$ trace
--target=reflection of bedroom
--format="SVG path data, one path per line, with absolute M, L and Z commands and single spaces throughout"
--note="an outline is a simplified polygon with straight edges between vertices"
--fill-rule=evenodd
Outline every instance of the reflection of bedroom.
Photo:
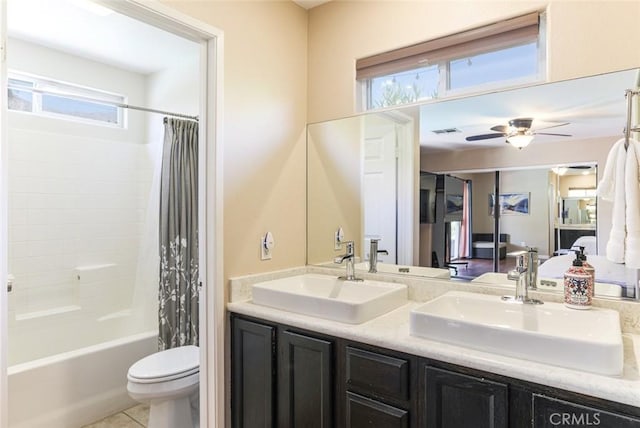
M 594 193 L 596 185 L 596 169 L 594 165 L 568 166 L 500 171 L 498 204 L 500 208 L 498 272 L 507 272 L 515 266 L 515 254 L 531 246 L 538 249 L 541 264 L 554 256 L 567 254 L 576 240 L 584 236 L 596 240 L 596 209 Z M 440 180 L 443 210 L 434 209 L 435 179 L 432 187 L 424 192 L 423 196 L 430 195 L 423 208 L 431 207 L 428 214 L 422 210 L 423 220 L 433 223 L 431 241 L 432 261 L 444 266 L 451 265 L 453 275 L 461 278 L 472 279 L 484 273 L 493 271 L 494 227 L 493 207 L 495 199 L 494 191 L 496 175 L 495 171 L 488 172 L 455 173 Z M 467 220 L 463 220 L 463 188 L 466 182 L 471 190 L 470 213 Z M 598 251 L 594 242 L 592 253 Z M 438 222 L 444 223 L 439 228 Z

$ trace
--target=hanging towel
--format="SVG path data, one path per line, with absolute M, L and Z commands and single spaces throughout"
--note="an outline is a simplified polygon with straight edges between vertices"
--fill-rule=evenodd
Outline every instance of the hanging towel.
M 636 269 L 640 268 L 640 173 L 640 169 L 638 164 L 640 157 L 640 143 L 630 139 L 626 154 L 625 175 L 626 224 L 625 259 L 625 265 L 629 268 Z
M 611 166 L 611 183 L 605 183 L 608 192 L 603 197 L 612 201 L 613 205 L 611 220 L 611 230 L 607 244 L 607 258 L 615 263 L 624 263 L 624 255 L 625 239 L 627 235 L 625 223 L 625 200 L 624 189 L 625 175 L 624 175 L 627 156 L 627 152 L 624 147 L 624 139 L 615 144 L 613 151 L 613 163 Z
M 621 148 L 624 149 L 624 138 L 617 141 L 610 150 L 607 158 L 601 181 L 598 185 L 597 192 L 598 195 L 605 200 L 612 201 L 614 200 L 615 168 L 617 161 L 618 152 Z
M 624 263 L 631 268 L 640 268 L 640 169 L 639 165 L 640 155 L 640 143 L 632 139 L 629 140 L 628 149 L 624 148 L 625 139 L 621 139 L 614 144 L 608 155 L 602 179 L 598 185 L 597 194 L 605 200 L 612 201 L 612 227 L 606 249 L 607 260 L 617 263 Z

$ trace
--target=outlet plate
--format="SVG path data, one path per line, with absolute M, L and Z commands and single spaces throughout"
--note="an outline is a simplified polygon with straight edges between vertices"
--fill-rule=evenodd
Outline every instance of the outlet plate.
M 275 244 L 273 236 L 271 232 L 267 232 L 260 240 L 261 256 L 261 260 L 272 260 L 272 254 Z
M 334 233 L 334 250 L 339 250 L 342 248 L 342 244 L 344 239 L 344 234 L 343 230 L 340 226 Z

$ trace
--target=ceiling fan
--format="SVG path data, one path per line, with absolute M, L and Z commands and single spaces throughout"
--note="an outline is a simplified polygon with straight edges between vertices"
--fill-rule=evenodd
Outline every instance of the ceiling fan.
M 563 126 L 569 124 L 569 122 L 562 123 L 532 130 L 531 126 L 534 118 L 516 118 L 508 121 L 508 125 L 497 125 L 490 128 L 494 133 L 474 135 L 466 137 L 466 141 L 475 141 L 502 137 L 506 137 L 506 142 L 511 144 L 518 148 L 522 148 L 529 144 L 535 135 L 545 135 L 569 137 L 572 135 L 566 134 L 538 132 L 540 130 Z

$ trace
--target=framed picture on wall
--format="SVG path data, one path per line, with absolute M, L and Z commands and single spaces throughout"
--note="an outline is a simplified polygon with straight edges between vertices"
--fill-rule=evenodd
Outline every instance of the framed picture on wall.
M 500 215 L 529 215 L 530 211 L 530 192 L 520 192 L 518 193 L 505 193 L 499 195 L 499 199 Z M 495 194 L 489 194 L 489 215 L 494 216 Z
M 455 215 L 462 215 L 463 211 L 463 195 L 453 194 L 446 194 L 445 202 L 446 202 L 446 216 Z

